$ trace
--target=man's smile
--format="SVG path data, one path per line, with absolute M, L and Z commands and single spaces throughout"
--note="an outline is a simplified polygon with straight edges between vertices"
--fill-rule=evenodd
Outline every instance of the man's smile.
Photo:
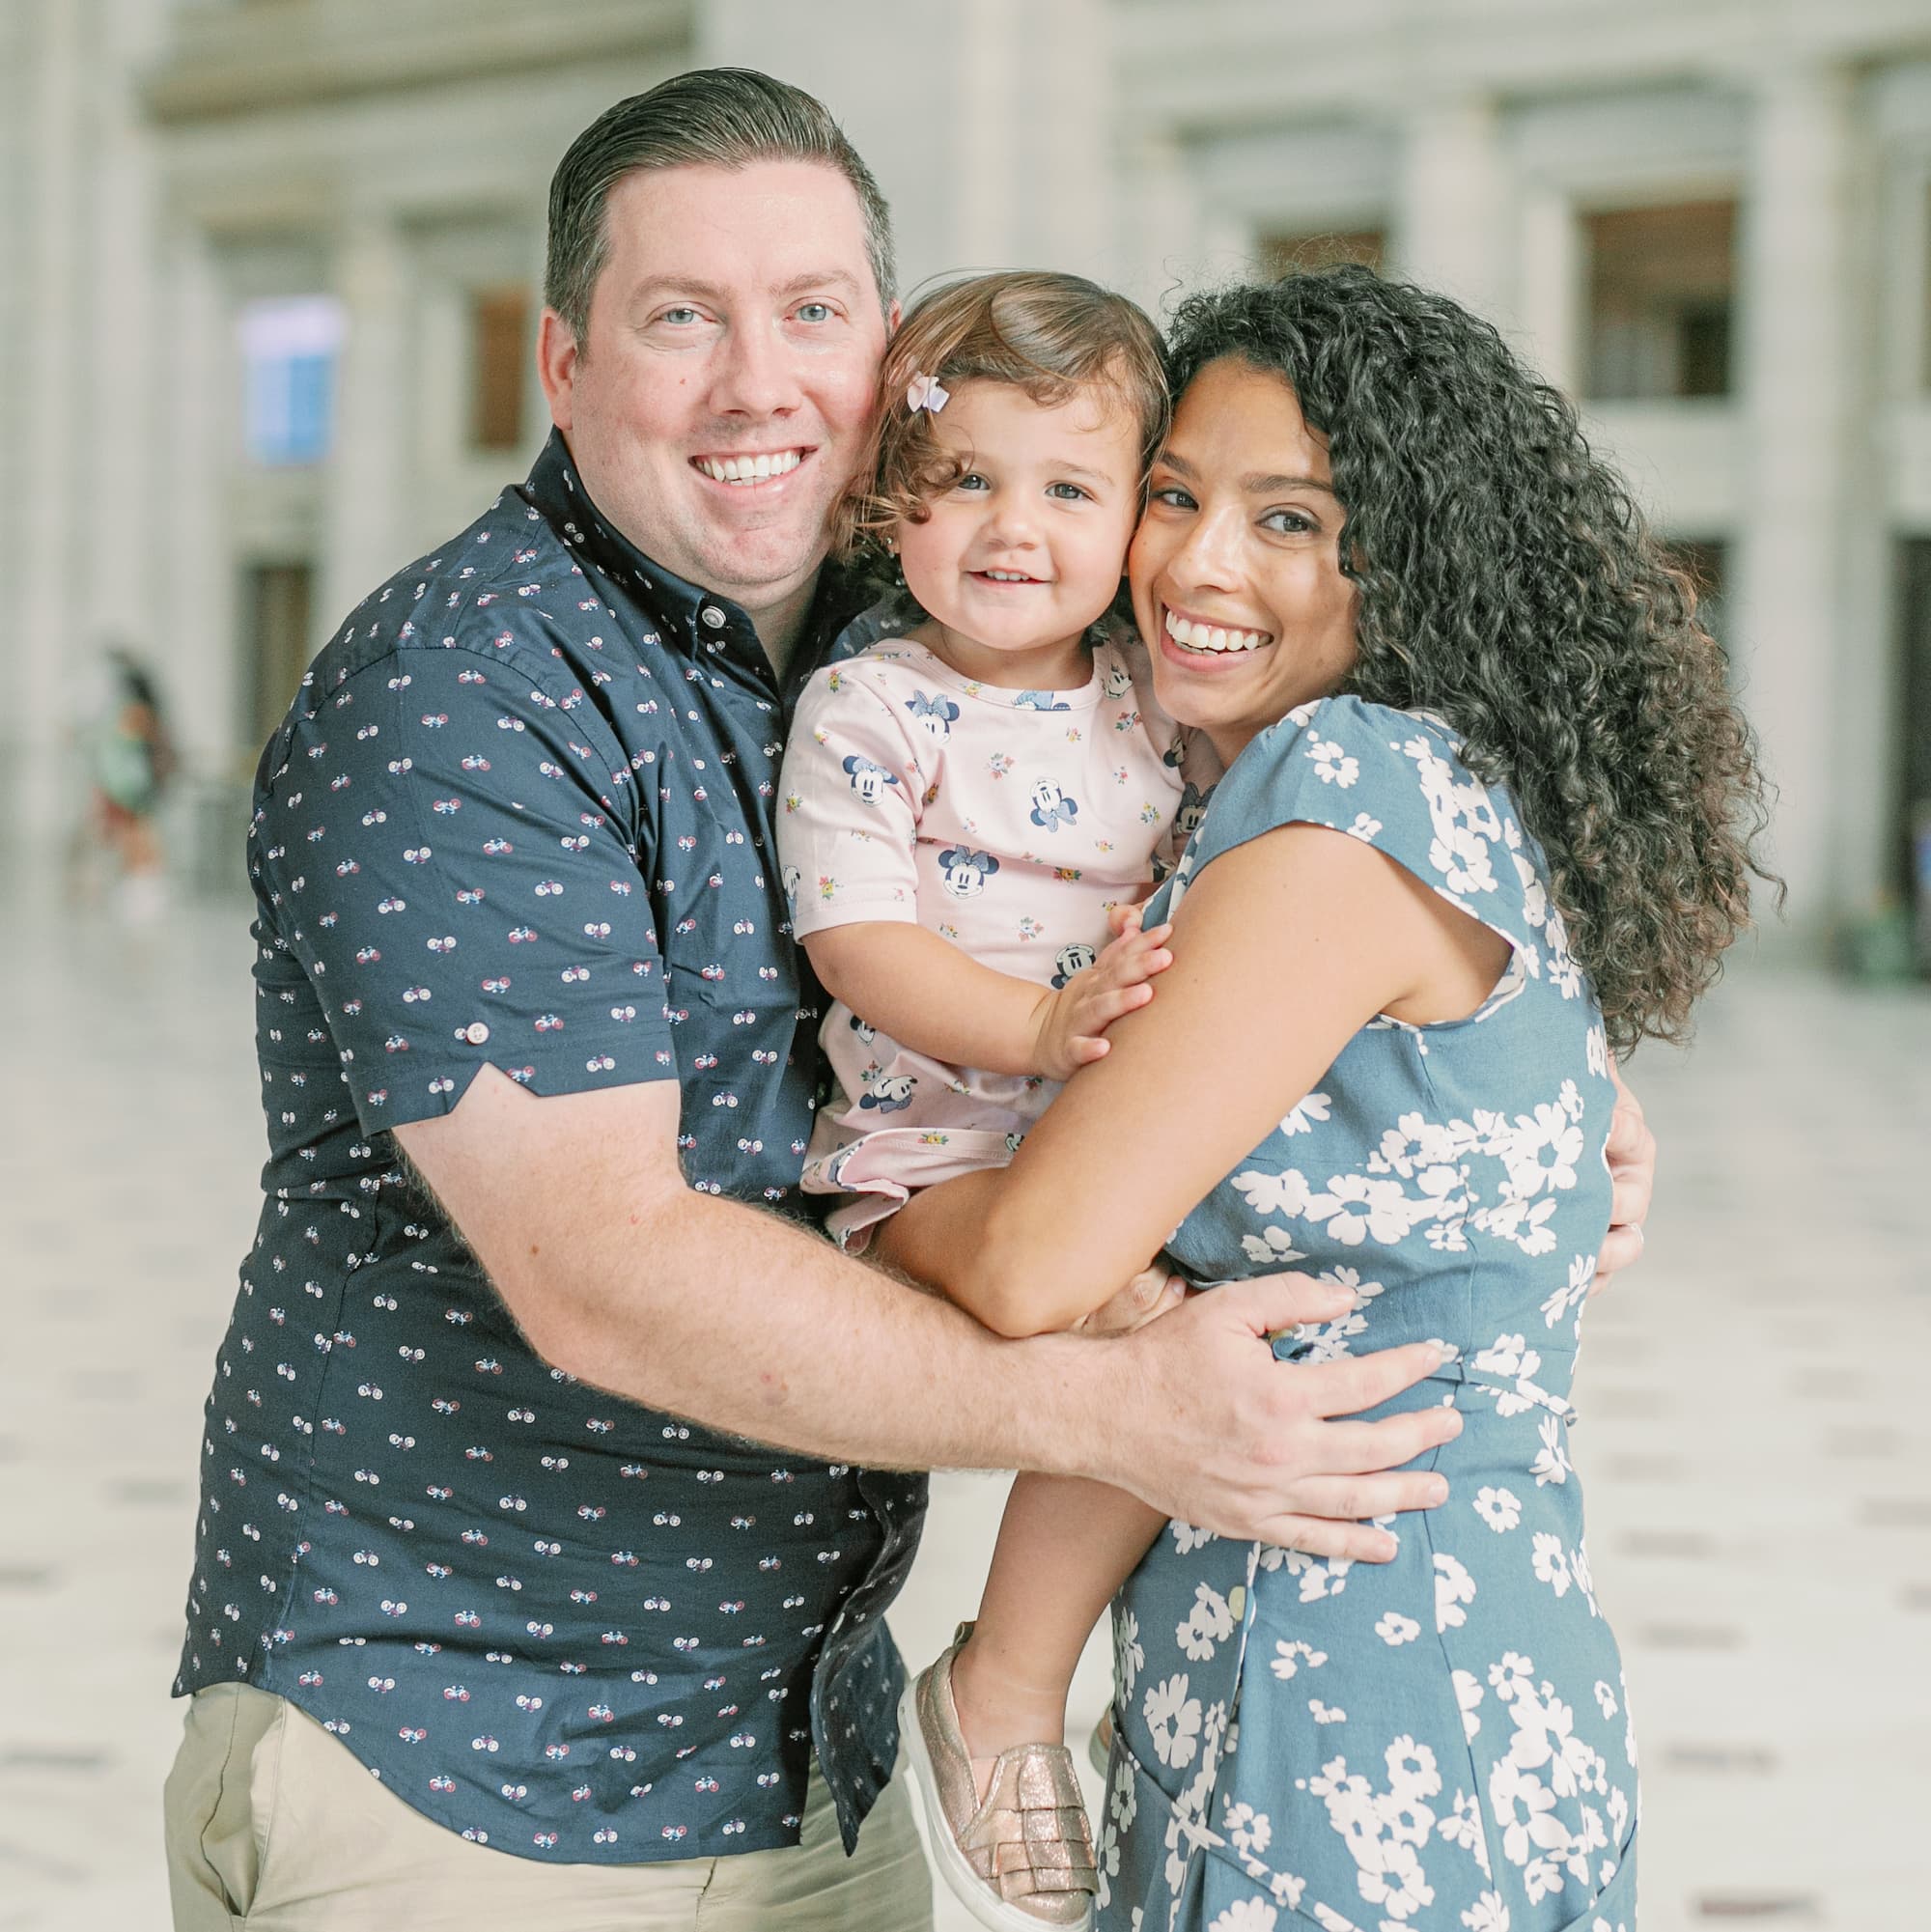
M 727 455 L 700 455 L 690 459 L 690 465 L 712 481 L 741 489 L 780 479 L 791 474 L 815 451 L 810 446 L 797 446 L 773 451 L 748 452 Z

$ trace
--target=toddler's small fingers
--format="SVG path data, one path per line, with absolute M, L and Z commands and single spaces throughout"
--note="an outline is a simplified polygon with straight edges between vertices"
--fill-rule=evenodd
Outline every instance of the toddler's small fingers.
M 1120 987 L 1104 996 L 1096 1011 L 1096 1017 L 1102 1024 L 1108 1024 L 1127 1013 L 1136 1010 L 1150 1001 L 1153 995 L 1152 989 L 1142 981 Z

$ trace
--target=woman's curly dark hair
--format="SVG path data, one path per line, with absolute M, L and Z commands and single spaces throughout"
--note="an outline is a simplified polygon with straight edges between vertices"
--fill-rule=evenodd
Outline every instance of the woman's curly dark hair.
M 1342 510 L 1341 569 L 1358 585 L 1358 660 L 1342 687 L 1375 703 L 1437 714 L 1460 735 L 1470 770 L 1513 789 L 1525 826 L 1541 844 L 1574 953 L 1589 974 L 1618 1052 L 1646 1037 L 1683 1039 L 1693 1001 L 1718 978 L 1721 955 L 1749 921 L 1750 875 L 1771 879 L 1753 848 L 1768 817 L 1752 735 L 1727 690 L 1724 655 L 1697 621 L 1693 584 L 1669 562 L 1616 475 L 1590 452 L 1570 402 L 1524 369 L 1494 328 L 1446 297 L 1348 265 L 1193 296 L 1179 304 L 1169 335 L 1169 378 L 1176 401 L 1205 365 L 1229 356 L 1282 378 L 1327 446 Z

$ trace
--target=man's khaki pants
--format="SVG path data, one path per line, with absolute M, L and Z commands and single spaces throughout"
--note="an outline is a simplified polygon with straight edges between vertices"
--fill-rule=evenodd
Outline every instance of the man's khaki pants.
M 165 1787 L 166 1837 L 176 1932 L 350 1932 L 352 1927 L 452 1932 L 931 1932 L 931 1884 L 903 1776 L 893 1780 L 866 1820 L 854 1857 L 845 1856 L 830 1799 L 814 1768 L 798 1846 L 650 1864 L 548 1864 L 489 1849 L 433 1822 L 383 1787 L 342 1744 L 297 1708 L 255 1688 L 234 1683 L 202 1690 L 189 1700 L 182 1744 Z

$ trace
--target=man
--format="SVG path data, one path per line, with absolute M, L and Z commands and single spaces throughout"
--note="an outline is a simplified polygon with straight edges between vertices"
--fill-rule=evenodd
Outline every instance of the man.
M 930 1922 L 928 1886 L 894 1767 L 900 1664 L 882 1620 L 917 1541 L 926 1467 L 1032 1467 L 1104 1478 L 1225 1533 L 1372 1557 L 1383 1536 L 1359 1520 L 1438 1500 L 1439 1478 L 1397 1470 L 1458 1426 L 1441 1409 L 1368 1424 L 1345 1421 L 1428 1371 L 1427 1350 L 1283 1372 L 1257 1336 L 1339 1310 L 1327 1289 L 1284 1280 L 1221 1291 L 1126 1339 L 998 1341 L 955 1309 L 842 1257 L 804 1221 L 796 1188 L 815 1086 L 815 998 L 790 942 L 771 838 L 772 798 L 788 704 L 853 603 L 823 564 L 826 515 L 862 458 L 875 368 L 895 317 L 887 214 L 871 177 L 818 102 L 760 74 L 687 73 L 601 118 L 566 154 L 553 182 L 542 373 L 557 431 L 525 486 L 363 603 L 318 660 L 260 767 L 252 835 L 261 1054 L 271 1149 L 263 1217 L 209 1404 L 201 1523 L 179 1692 L 194 1692 L 167 1808 L 178 1925 L 919 1926 Z

